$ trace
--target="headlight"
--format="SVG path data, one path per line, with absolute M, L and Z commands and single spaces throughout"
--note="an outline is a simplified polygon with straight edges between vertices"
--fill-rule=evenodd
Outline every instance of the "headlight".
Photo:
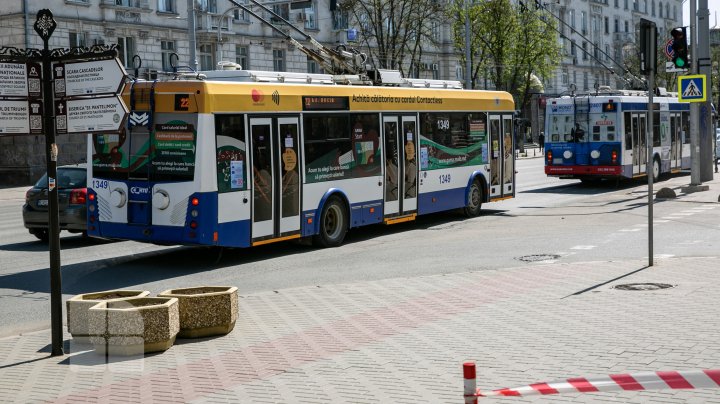
M 568 150 L 565 150 L 563 153 L 563 157 L 566 159 L 568 159 L 572 158 L 573 154 L 572 151 Z
M 600 156 L 600 152 L 597 150 L 592 150 L 590 154 L 591 158 L 596 159 L 598 159 Z

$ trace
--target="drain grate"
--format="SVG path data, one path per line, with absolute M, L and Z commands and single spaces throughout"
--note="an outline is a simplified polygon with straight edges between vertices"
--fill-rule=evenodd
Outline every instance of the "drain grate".
M 552 260 L 559 259 L 561 255 L 551 254 L 534 254 L 532 255 L 527 255 L 519 257 L 516 257 L 515 259 L 526 262 L 535 262 Z
M 673 288 L 675 285 L 668 284 L 662 283 L 633 283 L 629 284 L 623 284 L 612 287 L 615 289 L 627 291 L 649 291 L 665 289 Z

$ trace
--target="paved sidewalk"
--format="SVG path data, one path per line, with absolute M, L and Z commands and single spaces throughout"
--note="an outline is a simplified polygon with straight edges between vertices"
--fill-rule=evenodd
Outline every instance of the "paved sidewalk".
M 233 332 L 223 337 L 178 341 L 169 351 L 140 358 L 104 358 L 84 346 L 75 345 L 67 334 L 65 357 L 49 357 L 49 330 L 0 340 L 0 402 L 103 402 L 368 403 L 463 403 L 462 362 L 477 360 L 479 388 L 494 389 L 571 377 L 586 377 L 628 372 L 720 368 L 720 324 L 717 320 L 717 303 L 720 299 L 720 259 L 713 257 L 659 259 L 653 268 L 645 268 L 647 261 L 601 262 L 566 264 L 550 263 L 499 270 L 289 289 L 240 296 L 240 317 Z M 527 402 L 720 403 L 720 389 L 706 389 L 560 395 L 530 398 L 504 398 L 503 402 Z M 616 285 L 643 282 L 675 284 L 674 288 L 652 291 L 624 291 L 612 288 Z

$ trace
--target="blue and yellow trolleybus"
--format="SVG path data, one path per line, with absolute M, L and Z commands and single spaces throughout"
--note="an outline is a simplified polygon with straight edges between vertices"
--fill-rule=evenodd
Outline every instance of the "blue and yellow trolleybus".
M 690 168 L 689 104 L 680 102 L 671 94 L 654 97 L 653 115 L 651 168 L 647 167 L 647 154 L 646 133 L 648 118 L 648 98 L 646 92 L 630 91 L 607 91 L 589 95 L 567 96 L 549 99 L 546 105 L 545 134 L 545 173 L 549 176 L 579 179 L 583 181 L 592 181 L 604 178 L 630 178 L 647 175 L 649 171 L 656 180 L 663 174 Z
M 514 100 L 507 92 L 462 90 L 458 82 L 404 79 L 393 71 L 379 71 L 373 85 L 349 85 L 354 77 L 313 74 L 229 70 L 175 75 L 169 80 L 132 82 L 123 96 L 137 125 L 125 128 L 120 134 L 89 134 L 88 232 L 90 236 L 168 244 L 246 247 L 290 239 L 310 237 L 323 246 L 339 246 L 349 229 L 376 223 L 392 224 L 415 219 L 417 215 L 460 208 L 471 216 L 479 215 L 482 203 L 510 198 L 515 194 L 513 127 Z

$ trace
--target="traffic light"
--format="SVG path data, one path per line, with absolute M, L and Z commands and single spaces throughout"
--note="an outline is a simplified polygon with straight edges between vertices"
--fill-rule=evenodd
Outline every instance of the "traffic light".
M 684 69 L 688 69 L 690 64 L 688 57 L 688 47 L 685 27 L 677 27 L 672 30 L 671 34 L 673 38 L 672 48 L 673 50 L 673 63 L 676 68 Z

